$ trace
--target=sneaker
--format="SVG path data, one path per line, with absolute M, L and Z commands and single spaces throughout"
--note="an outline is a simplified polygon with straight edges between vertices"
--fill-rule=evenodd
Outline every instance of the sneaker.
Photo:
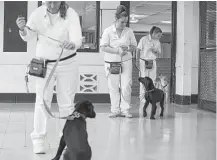
M 35 144 L 34 144 L 33 148 L 33 152 L 36 154 L 45 154 L 45 150 L 44 145 L 43 143 L 37 143 Z
M 115 112 L 112 112 L 109 116 L 109 118 L 115 118 L 119 116 L 119 113 Z
M 128 112 L 124 113 L 121 113 L 121 115 L 127 118 L 132 118 L 132 114 L 131 114 Z

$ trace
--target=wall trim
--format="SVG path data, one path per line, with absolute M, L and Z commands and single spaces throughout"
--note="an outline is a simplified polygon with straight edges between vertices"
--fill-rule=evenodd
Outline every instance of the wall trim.
M 192 94 L 191 97 L 191 104 L 197 104 L 198 102 L 198 94 Z
M 199 104 L 198 103 L 198 94 L 191 94 L 191 96 L 181 95 L 176 94 L 175 97 L 175 102 L 174 103 L 182 105 Z
M 191 96 L 180 95 L 176 94 L 174 99 L 174 103 L 176 104 L 183 105 L 190 105 L 191 103 Z
M 0 93 L 0 103 L 35 103 L 35 97 L 36 97 L 35 93 L 28 93 L 30 94 L 24 93 Z M 93 102 L 94 103 L 110 103 L 110 98 L 109 94 L 90 94 L 78 93 L 75 95 L 75 99 L 74 102 L 77 102 L 84 99 L 87 99 Z M 56 94 L 54 94 L 53 98 L 52 103 L 57 103 Z
M 24 93 L 0 93 L 0 103 L 35 103 L 35 93 L 28 93 L 30 94 Z M 105 93 L 101 94 L 91 94 L 77 93 L 75 96 L 75 101 L 73 102 L 77 102 L 84 99 L 87 99 L 93 102 L 94 103 L 110 103 L 110 98 L 109 94 Z M 178 104 L 182 105 L 197 104 L 198 102 L 198 94 L 192 94 L 191 96 L 187 96 L 175 95 L 175 103 Z M 54 94 L 53 98 L 52 103 L 57 103 L 56 94 Z M 132 96 L 134 96 L 133 94 Z

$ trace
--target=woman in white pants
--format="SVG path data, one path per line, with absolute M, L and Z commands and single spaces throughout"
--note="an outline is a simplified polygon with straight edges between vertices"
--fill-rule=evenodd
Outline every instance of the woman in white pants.
M 68 116 L 73 111 L 74 107 L 74 97 L 77 90 L 78 66 L 76 55 L 76 50 L 81 47 L 82 41 L 82 36 L 80 23 L 78 14 L 63 1 L 45 1 L 45 4 L 35 10 L 31 15 L 28 20 L 27 25 L 24 17 L 18 17 L 16 23 L 19 28 L 20 36 L 24 41 L 28 41 L 34 38 L 37 38 L 36 53 L 36 57 L 42 58 L 55 61 L 51 63 L 48 63 L 46 77 L 44 78 L 36 78 L 36 99 L 34 117 L 34 129 L 30 136 L 32 140 L 34 149 L 34 153 L 38 154 L 41 153 L 45 153 L 44 144 L 46 134 L 47 130 L 46 123 L 47 125 L 47 114 L 44 108 L 43 99 L 43 90 L 46 82 L 51 70 L 53 67 L 61 52 L 62 48 L 64 49 L 61 59 L 66 58 L 65 60 L 60 61 L 55 71 L 48 87 L 46 91 L 44 96 L 45 100 L 50 108 L 53 95 L 53 87 L 56 80 L 57 101 L 59 106 L 60 116 Z M 42 35 L 44 35 L 51 37 L 61 42 L 61 43 L 52 40 Z M 64 124 L 65 120 L 62 120 L 62 124 Z
M 132 69 L 132 52 L 135 51 L 137 44 L 134 34 L 132 30 L 126 26 L 128 19 L 128 15 L 126 11 L 126 7 L 122 5 L 117 7 L 115 16 L 116 20 L 114 24 L 104 30 L 101 41 L 101 50 L 105 52 L 104 61 L 105 59 L 105 69 L 106 75 L 108 82 L 108 87 L 110 95 L 111 105 L 111 113 L 109 117 L 116 117 L 121 114 L 121 115 L 130 118 L 133 116 L 128 112 L 131 107 L 131 103 Z M 111 74 L 109 70 L 110 70 L 110 66 L 112 62 L 122 62 L 122 74 Z M 120 86 L 120 91 L 119 89 Z
M 140 64 L 141 77 L 145 77 L 146 76 L 150 77 L 153 81 L 155 84 L 156 76 L 157 72 L 156 59 L 160 55 L 161 51 L 161 45 L 159 39 L 160 39 L 162 35 L 162 31 L 159 27 L 153 26 L 151 29 L 149 34 L 148 35 L 141 38 L 137 47 L 137 60 L 139 60 Z M 144 94 L 145 94 L 145 90 L 144 86 L 140 83 L 140 102 L 141 102 L 145 103 Z M 153 65 L 151 69 L 146 69 L 144 60 L 151 60 L 153 63 Z

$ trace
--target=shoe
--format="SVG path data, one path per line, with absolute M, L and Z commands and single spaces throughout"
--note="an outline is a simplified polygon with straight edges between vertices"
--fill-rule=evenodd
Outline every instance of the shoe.
M 33 152 L 36 154 L 45 154 L 45 150 L 44 145 L 43 143 L 37 143 L 33 145 Z
M 115 118 L 119 116 L 119 113 L 115 112 L 112 112 L 109 116 L 109 118 Z
M 132 118 L 132 114 L 131 114 L 128 112 L 124 113 L 121 113 L 121 115 L 127 118 Z

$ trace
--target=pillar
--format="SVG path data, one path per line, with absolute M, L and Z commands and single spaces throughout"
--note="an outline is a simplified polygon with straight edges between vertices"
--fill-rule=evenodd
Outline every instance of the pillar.
M 177 4 L 177 37 L 176 60 L 176 88 L 175 103 L 185 105 L 191 104 L 191 99 L 192 91 L 197 94 L 198 72 L 198 65 L 199 45 L 199 26 L 197 22 L 198 22 L 199 18 L 199 12 L 195 15 L 197 7 L 194 3 L 195 2 L 190 2 L 178 1 Z M 192 69 L 193 67 L 197 69 Z

